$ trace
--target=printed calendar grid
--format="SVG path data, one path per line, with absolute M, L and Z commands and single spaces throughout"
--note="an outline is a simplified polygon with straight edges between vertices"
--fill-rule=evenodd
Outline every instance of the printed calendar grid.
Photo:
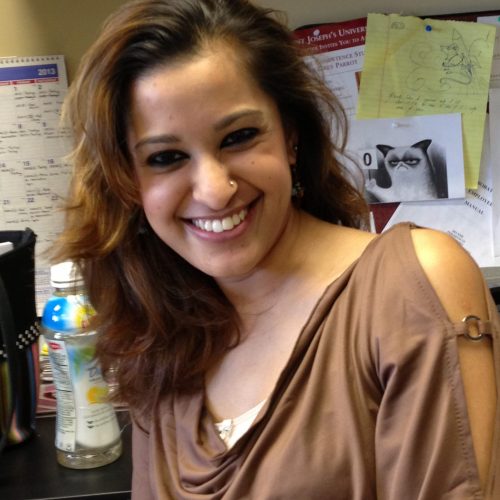
M 66 71 L 63 56 L 34 56 L 35 57 L 0 58 L 0 227 L 4 230 L 17 230 L 31 227 L 37 235 L 36 254 L 36 282 L 37 308 L 39 315 L 51 290 L 49 279 L 49 265 L 45 253 L 52 245 L 62 227 L 63 215 L 59 209 L 68 189 L 72 166 L 64 159 L 70 149 L 70 133 L 60 125 L 61 108 L 67 89 Z

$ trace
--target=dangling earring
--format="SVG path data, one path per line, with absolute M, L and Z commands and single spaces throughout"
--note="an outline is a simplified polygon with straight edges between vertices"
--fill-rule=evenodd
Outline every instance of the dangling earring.
M 304 188 L 300 180 L 296 164 L 291 166 L 292 184 L 292 193 L 291 191 L 292 198 L 299 200 L 303 198 L 304 194 Z M 298 146 L 294 144 L 293 149 L 296 155 L 299 147 Z
M 146 220 L 145 214 L 141 209 L 138 216 L 138 225 L 137 234 L 140 235 L 144 235 L 148 233 L 148 226 Z
M 296 166 L 295 165 L 291 167 L 292 175 L 292 193 L 291 191 L 292 198 L 294 198 L 298 200 L 302 199 L 304 195 L 304 188 L 299 179 L 298 178 L 298 174 Z

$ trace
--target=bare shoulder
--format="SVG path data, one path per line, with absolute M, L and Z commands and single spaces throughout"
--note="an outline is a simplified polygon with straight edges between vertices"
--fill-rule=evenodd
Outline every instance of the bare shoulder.
M 337 226 L 333 226 L 335 229 L 335 235 L 338 240 L 344 242 L 345 246 L 351 248 L 353 252 L 358 254 L 363 252 L 363 251 L 370 242 L 379 235 L 370 232 L 358 229 L 341 226 L 335 225 Z
M 322 221 L 314 218 L 307 214 L 301 215 L 307 224 L 303 225 L 307 227 L 308 233 L 301 238 L 300 259 L 302 263 L 305 254 L 311 257 L 311 264 L 314 268 L 325 266 L 330 270 L 321 269 L 321 273 L 327 273 L 329 277 L 334 277 L 340 274 L 362 254 L 366 247 L 378 235 L 365 231 L 347 227 Z
M 424 229 L 416 229 L 411 232 L 417 256 L 428 278 L 452 321 L 457 322 L 469 314 L 484 319 L 488 318 L 484 281 L 480 270 L 468 253 L 450 236 L 436 231 Z M 490 338 L 477 343 L 468 341 L 463 336 L 457 340 L 461 371 L 466 399 L 470 427 L 481 485 L 484 489 L 489 479 L 488 474 L 492 452 L 496 406 L 496 397 L 495 369 Z
M 349 227 L 334 223 L 321 220 L 314 217 L 307 213 L 301 213 L 301 217 L 304 222 L 304 226 L 313 231 L 313 235 L 320 236 L 322 239 L 335 240 L 339 243 L 344 242 L 349 246 L 351 245 L 364 247 L 373 239 L 380 235 L 368 231 L 353 227 Z
M 333 239 L 329 242 L 330 253 L 332 248 L 336 248 L 337 252 L 336 260 L 342 271 L 346 268 L 362 255 L 364 251 L 370 242 L 377 237 L 377 235 L 369 232 L 357 229 L 340 226 L 333 226 L 334 230 L 332 235 Z
M 468 253 L 450 236 L 444 233 L 429 229 L 414 229 L 411 233 L 416 253 L 424 271 L 452 321 L 460 321 L 464 316 L 472 314 L 486 319 L 487 311 L 484 293 L 483 276 L 478 266 Z

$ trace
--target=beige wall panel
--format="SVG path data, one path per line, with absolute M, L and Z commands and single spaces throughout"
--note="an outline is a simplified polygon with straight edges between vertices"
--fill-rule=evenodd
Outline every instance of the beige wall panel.
M 81 56 L 97 34 L 105 18 L 125 0 L 0 0 L 0 56 L 16 56 L 64 54 L 70 80 L 73 76 Z M 259 4 L 273 8 L 286 11 L 289 24 L 292 28 L 305 24 L 321 22 L 340 21 L 364 16 L 369 12 L 395 12 L 418 15 L 500 9 L 499 0 L 421 0 L 356 0 L 352 1 L 336 0 L 255 0 Z
M 435 15 L 451 13 L 458 13 L 476 11 L 500 10 L 500 0 L 384 0 L 270 0 L 255 0 L 256 3 L 276 9 L 286 11 L 290 27 L 295 28 L 301 25 L 323 22 L 342 21 L 366 16 L 368 12 L 387 13 L 398 13 L 406 15 Z
M 122 4 L 124 0 L 0 0 L 0 56 L 21 56 L 63 54 L 65 57 L 69 78 L 73 75 L 81 56 L 97 34 L 105 18 L 117 7 Z

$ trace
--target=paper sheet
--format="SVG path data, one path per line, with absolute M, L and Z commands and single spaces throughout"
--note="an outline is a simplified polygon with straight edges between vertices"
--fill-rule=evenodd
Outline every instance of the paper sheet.
M 440 230 L 448 233 L 457 239 L 472 256 L 481 267 L 494 267 L 500 265 L 500 258 L 495 258 L 493 252 L 492 230 L 491 223 L 491 211 L 493 194 L 492 183 L 492 168 L 488 134 L 486 132 L 479 181 L 477 190 L 468 189 L 465 200 L 450 200 L 423 202 L 401 203 L 383 230 L 385 230 L 399 222 L 410 221 L 422 226 Z
M 467 187 L 476 188 L 478 180 L 484 129 L 484 124 L 495 35 L 495 27 L 485 24 L 427 19 L 398 15 L 368 14 L 364 64 L 359 94 L 357 118 L 391 118 L 404 116 L 453 113 L 463 113 L 465 178 Z
M 358 97 L 359 75 L 363 67 L 366 26 L 366 17 L 345 22 L 326 24 L 310 28 L 296 30 L 295 35 L 297 42 L 306 49 L 311 55 L 305 58 L 306 62 L 318 72 L 341 103 L 349 119 L 355 115 Z
M 500 88 L 500 16 L 485 16 L 483 17 L 478 17 L 477 20 L 478 23 L 490 24 L 496 27 L 496 36 L 494 48 L 493 58 L 490 81 L 490 88 Z
M 345 111 L 349 124 L 355 116 L 358 97 L 360 74 L 363 66 L 366 25 L 366 18 L 361 18 L 344 22 L 323 24 L 307 28 L 301 28 L 294 32 L 296 40 L 306 51 L 309 55 L 305 57 L 305 61 L 317 72 L 337 98 Z M 360 172 L 357 164 L 345 157 L 345 166 L 351 181 L 359 190 L 363 189 L 364 179 Z M 338 128 L 333 127 L 332 134 L 334 141 L 341 140 Z
M 493 173 L 492 176 L 492 186 L 494 195 L 493 199 L 492 212 L 493 243 L 495 256 L 500 258 L 500 139 L 500 89 L 490 89 L 489 117 L 490 131 L 492 166 Z
M 403 117 L 396 119 L 381 119 L 353 120 L 347 148 L 351 152 L 356 154 L 365 177 L 365 193 L 368 203 L 426 200 L 442 198 L 461 198 L 465 196 L 461 123 L 461 114 L 456 114 Z
M 35 276 L 37 311 L 40 315 L 44 304 L 52 290 L 49 279 L 49 264 L 44 253 L 52 245 L 63 225 L 63 213 L 57 210 L 67 193 L 72 168 L 64 157 L 69 151 L 71 144 L 69 131 L 59 127 L 61 106 L 67 90 L 66 70 L 63 56 L 36 56 L 34 57 L 0 58 L 0 226 L 6 230 L 33 229 L 37 235 L 35 250 L 36 272 Z
M 333 61 L 334 57 L 339 57 L 326 54 L 319 54 L 318 56 L 306 58 L 306 62 L 310 65 L 315 68 L 321 73 L 324 80 L 327 84 L 329 88 L 335 95 L 342 105 L 349 121 L 355 116 L 358 97 L 358 79 L 353 66 L 351 71 L 337 71 Z M 353 49 L 346 49 L 347 52 Z

